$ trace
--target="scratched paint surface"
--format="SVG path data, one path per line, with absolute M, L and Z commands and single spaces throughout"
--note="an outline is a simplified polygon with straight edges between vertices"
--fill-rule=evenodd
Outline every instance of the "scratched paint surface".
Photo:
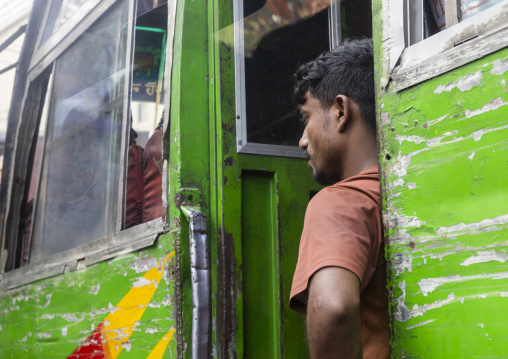
M 167 249 L 160 245 L 153 248 L 141 251 L 17 289 L 2 293 L 0 300 L 0 358 L 76 358 L 161 358 L 164 353 L 169 357 L 176 357 L 176 341 L 172 340 L 175 324 L 172 314 L 174 299 L 173 282 L 170 278 L 169 269 L 174 252 L 166 253 Z
M 392 358 L 431 358 L 506 357 L 508 350 L 508 154 L 508 49 L 505 49 L 396 94 L 390 89 L 378 93 L 378 102 L 384 201 L 384 221 L 388 234 L 389 286 L 392 338 Z M 376 36 L 377 77 L 380 78 L 382 59 L 381 35 Z M 380 2 L 375 0 L 374 9 L 379 10 Z M 374 26 L 382 27 L 378 18 Z

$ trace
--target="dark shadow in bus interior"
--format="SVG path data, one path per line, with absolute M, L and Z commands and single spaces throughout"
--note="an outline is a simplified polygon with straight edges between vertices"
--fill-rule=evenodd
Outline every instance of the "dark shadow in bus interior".
M 297 146 L 304 128 L 295 110 L 295 105 L 290 97 L 293 84 L 292 74 L 299 65 L 317 57 L 320 53 L 329 49 L 329 0 L 300 1 L 292 0 L 267 0 L 265 6 L 256 12 L 245 17 L 244 24 L 245 89 L 247 128 L 247 142 L 252 143 Z M 371 0 L 351 1 L 341 1 L 343 37 L 372 37 Z M 244 0 L 244 9 L 250 1 Z
M 166 4 L 153 8 L 153 1 L 138 2 L 138 17 L 136 23 L 135 46 L 131 110 L 131 123 L 128 156 L 125 210 L 125 229 L 166 215 L 162 202 L 162 138 L 163 132 L 162 123 L 164 106 L 163 102 L 164 98 L 163 83 L 166 41 L 167 18 L 168 14 Z

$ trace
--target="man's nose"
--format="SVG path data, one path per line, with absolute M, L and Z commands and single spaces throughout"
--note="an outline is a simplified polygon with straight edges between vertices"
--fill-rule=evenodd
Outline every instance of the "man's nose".
M 307 136 L 306 129 L 305 129 L 299 142 L 299 147 L 302 151 L 306 151 L 308 146 L 308 140 Z

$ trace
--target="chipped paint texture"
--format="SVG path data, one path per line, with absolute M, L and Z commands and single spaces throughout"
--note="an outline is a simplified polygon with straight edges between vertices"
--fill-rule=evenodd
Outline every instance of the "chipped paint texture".
M 506 87 L 508 76 L 508 49 L 504 49 L 398 93 L 389 85 L 387 91 L 378 91 L 379 132 L 381 155 L 384 217 L 389 265 L 389 298 L 392 316 L 392 358 L 467 358 L 502 357 L 508 353 L 508 333 L 506 329 L 508 314 L 508 141 L 508 91 Z M 382 55 L 385 44 L 379 41 L 375 50 Z M 382 64 L 377 64 L 377 78 L 382 81 Z M 375 0 L 374 8 L 382 3 Z M 388 62 L 388 54 L 382 61 Z
M 87 267 L 82 271 L 76 271 L 17 289 L 0 293 L 0 325 L 3 329 L 0 336 L 0 358 L 64 358 L 85 359 L 93 357 L 118 358 L 161 358 L 164 353 L 170 357 L 176 356 L 176 343 L 173 337 L 175 322 L 172 317 L 173 305 L 173 282 L 165 269 L 168 263 L 173 258 L 173 252 L 168 256 L 164 253 L 165 249 L 153 248 L 135 255 L 127 256 Z M 100 350 L 102 356 L 90 356 L 93 350 Z

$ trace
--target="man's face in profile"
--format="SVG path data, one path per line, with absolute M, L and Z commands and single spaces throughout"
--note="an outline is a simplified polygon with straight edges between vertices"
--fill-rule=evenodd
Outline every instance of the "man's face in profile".
M 341 180 L 338 168 L 340 149 L 340 142 L 338 136 L 338 127 L 333 114 L 337 107 L 333 105 L 328 109 L 324 108 L 319 100 L 307 92 L 306 101 L 300 108 L 301 114 L 305 124 L 305 128 L 299 143 L 299 147 L 304 153 L 313 172 L 313 176 L 316 182 L 323 185 L 328 185 L 333 184 Z

